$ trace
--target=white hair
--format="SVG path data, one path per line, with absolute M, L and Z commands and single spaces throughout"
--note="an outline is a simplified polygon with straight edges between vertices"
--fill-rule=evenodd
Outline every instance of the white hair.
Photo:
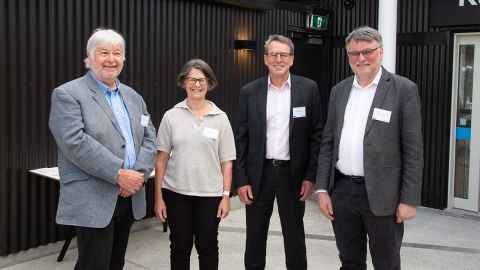
M 87 42 L 86 50 L 87 56 L 84 61 L 85 61 L 86 68 L 90 68 L 89 62 L 88 58 L 93 56 L 97 47 L 103 45 L 120 45 L 123 50 L 123 57 L 125 60 L 125 41 L 123 37 L 117 32 L 111 29 L 107 29 L 97 28 L 90 37 Z

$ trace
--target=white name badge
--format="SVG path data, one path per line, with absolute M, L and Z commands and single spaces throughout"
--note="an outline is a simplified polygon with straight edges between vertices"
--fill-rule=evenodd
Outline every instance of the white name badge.
M 202 135 L 205 137 L 212 139 L 217 140 L 219 135 L 219 131 L 215 129 L 206 127 L 203 130 Z
M 306 112 L 305 107 L 294 107 L 292 112 L 293 118 L 299 118 L 304 117 L 306 116 Z
M 148 115 L 141 115 L 141 119 L 140 120 L 141 126 L 146 127 L 148 126 L 150 118 Z
M 385 110 L 378 108 L 374 108 L 373 114 L 372 115 L 372 119 L 387 123 L 390 123 L 391 111 Z

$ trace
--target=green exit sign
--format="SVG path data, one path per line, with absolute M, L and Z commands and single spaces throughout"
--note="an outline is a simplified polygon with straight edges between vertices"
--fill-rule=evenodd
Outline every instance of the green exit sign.
M 327 29 L 328 27 L 328 17 L 326 16 L 312 14 L 307 16 L 307 26 L 308 28 L 319 29 Z

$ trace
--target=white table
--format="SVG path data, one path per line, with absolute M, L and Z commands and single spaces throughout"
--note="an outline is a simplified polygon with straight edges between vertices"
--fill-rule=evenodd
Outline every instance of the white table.
M 46 168 L 42 168 L 29 170 L 29 172 L 45 177 L 55 180 L 59 181 L 60 177 L 59 174 L 58 167 L 44 167 Z M 155 170 L 153 170 L 149 178 L 154 178 L 155 174 Z
M 57 181 L 61 180 L 60 179 L 58 168 L 59 167 L 45 167 L 47 168 L 42 168 L 29 170 L 30 173 L 34 174 L 51 179 Z M 57 262 L 59 262 L 63 261 L 63 259 L 68 248 L 71 242 L 71 241 L 75 235 L 75 231 L 73 227 L 74 226 L 64 226 L 65 228 L 66 234 L 66 238 L 61 250 L 57 258 Z M 167 222 L 163 222 L 163 231 L 166 232 L 167 230 Z M 149 178 L 154 178 L 155 174 L 155 170 L 153 170 Z

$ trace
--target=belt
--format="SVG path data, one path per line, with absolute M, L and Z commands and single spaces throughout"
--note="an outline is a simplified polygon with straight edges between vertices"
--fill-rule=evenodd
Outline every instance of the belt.
M 290 162 L 289 160 L 285 160 L 269 159 L 264 160 L 270 165 L 274 167 L 285 167 L 289 166 Z
M 363 176 L 346 175 L 342 173 L 342 172 L 335 168 L 335 177 L 339 179 L 345 179 L 349 180 L 354 183 L 364 183 L 365 179 Z

